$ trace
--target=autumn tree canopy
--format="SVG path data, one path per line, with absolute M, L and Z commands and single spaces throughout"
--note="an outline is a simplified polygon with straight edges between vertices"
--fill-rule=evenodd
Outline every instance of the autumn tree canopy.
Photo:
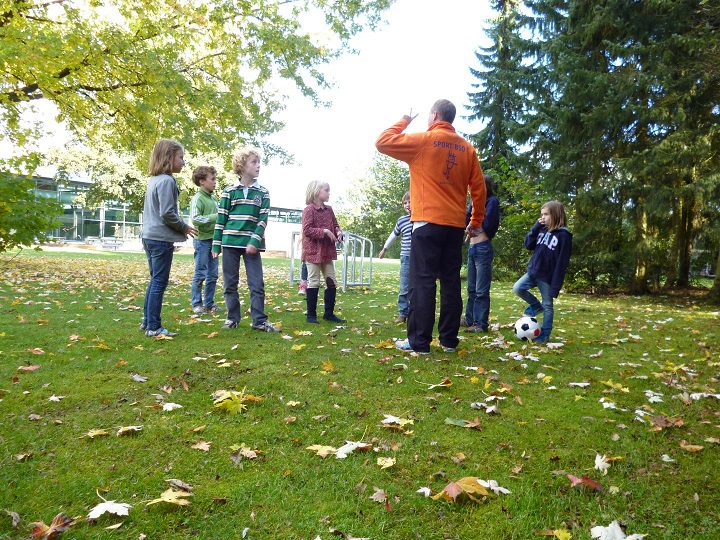
M 258 139 L 281 128 L 284 94 L 294 85 L 306 97 L 318 101 L 318 91 L 328 84 L 320 67 L 342 51 L 350 37 L 366 27 L 374 27 L 391 0 L 334 0 L 286 1 L 239 0 L 217 1 L 193 0 L 121 0 L 110 3 L 93 0 L 0 0 L 0 63 L 0 124 L 4 138 L 16 146 L 32 141 L 39 133 L 21 120 L 30 105 L 42 99 L 56 104 L 59 121 L 82 140 L 102 140 L 114 147 L 133 152 L 143 164 L 150 148 L 159 137 L 175 137 L 193 151 L 219 150 L 246 141 Z

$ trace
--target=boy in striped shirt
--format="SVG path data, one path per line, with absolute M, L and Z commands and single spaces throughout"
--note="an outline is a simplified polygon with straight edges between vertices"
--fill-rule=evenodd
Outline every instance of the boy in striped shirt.
M 399 314 L 394 323 L 401 324 L 406 322 L 409 311 L 409 300 L 408 296 L 409 288 L 409 277 L 410 255 L 412 224 L 410 220 L 411 207 L 410 206 L 410 195 L 407 191 L 403 196 L 402 200 L 402 204 L 406 214 L 402 216 L 398 219 L 394 229 L 388 238 L 379 254 L 379 258 L 382 259 L 396 238 L 401 237 L 400 266 L 400 279 L 398 301 Z
M 244 261 L 247 283 L 250 292 L 252 325 L 253 329 L 266 332 L 279 332 L 280 330 L 272 325 L 264 311 L 265 294 L 262 263 L 260 252 L 265 250 L 264 234 L 268 219 L 270 204 L 269 191 L 256 181 L 260 171 L 261 161 L 259 150 L 251 148 L 237 150 L 232 161 L 233 170 L 238 176 L 238 183 L 225 189 L 220 198 L 217 220 L 215 226 L 212 249 L 213 257 L 217 258 L 222 249 L 223 256 L 222 263 L 226 307 L 228 312 L 223 329 L 237 329 L 241 316 L 241 309 L 238 290 L 240 259 Z

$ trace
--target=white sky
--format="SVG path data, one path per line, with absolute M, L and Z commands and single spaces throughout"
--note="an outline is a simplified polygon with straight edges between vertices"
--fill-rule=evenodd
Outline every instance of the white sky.
M 455 0 L 443 2 L 428 0 L 398 0 L 385 14 L 387 23 L 374 32 L 366 31 L 352 40 L 351 46 L 359 51 L 359 55 L 346 55 L 325 67 L 324 72 L 336 85 L 321 95 L 322 100 L 332 102 L 332 107 L 316 109 L 307 98 L 293 97 L 280 119 L 286 122 L 286 129 L 268 139 L 294 154 L 297 164 L 292 166 L 269 162 L 262 167 L 259 182 L 269 189 L 273 207 L 304 208 L 305 188 L 310 180 L 327 181 L 331 187 L 331 204 L 344 194 L 354 180 L 364 177 L 370 166 L 375 152 L 374 143 L 380 132 L 411 111 L 419 114 L 407 131 L 426 130 L 429 109 L 438 98 L 450 99 L 459 110 L 453 126 L 461 133 L 473 133 L 482 129 L 479 123 L 470 124 L 462 118 L 466 113 L 467 95 L 476 81 L 468 70 L 480 67 L 474 53 L 478 47 L 488 45 L 484 30 L 487 19 L 493 16 L 488 0 Z

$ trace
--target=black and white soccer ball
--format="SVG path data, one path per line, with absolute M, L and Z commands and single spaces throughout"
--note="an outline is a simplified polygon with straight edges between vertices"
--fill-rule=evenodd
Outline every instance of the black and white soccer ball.
M 515 333 L 518 338 L 522 340 L 532 340 L 538 337 L 541 331 L 541 327 L 538 321 L 535 317 L 523 316 L 515 322 Z

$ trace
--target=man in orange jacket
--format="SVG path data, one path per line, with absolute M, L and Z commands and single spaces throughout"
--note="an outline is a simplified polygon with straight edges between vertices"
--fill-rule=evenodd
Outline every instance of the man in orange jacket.
M 464 235 L 474 237 L 482 231 L 486 195 L 484 177 L 473 145 L 455 132 L 453 125 L 457 109 L 449 100 L 436 101 L 430 111 L 427 131 L 418 133 L 402 133 L 416 116 L 406 115 L 391 127 L 382 132 L 376 142 L 377 151 L 409 164 L 410 174 L 410 196 L 413 226 L 410 263 L 410 308 L 407 324 L 407 339 L 396 342 L 397 349 L 425 354 L 429 353 L 435 321 L 436 279 L 440 280 L 440 314 L 438 326 L 440 344 L 445 352 L 454 352 L 459 342 L 458 333 L 463 306 L 460 275 L 462 263 L 462 246 Z M 465 215 L 468 190 L 472 196 L 473 210 L 469 225 L 465 228 Z

